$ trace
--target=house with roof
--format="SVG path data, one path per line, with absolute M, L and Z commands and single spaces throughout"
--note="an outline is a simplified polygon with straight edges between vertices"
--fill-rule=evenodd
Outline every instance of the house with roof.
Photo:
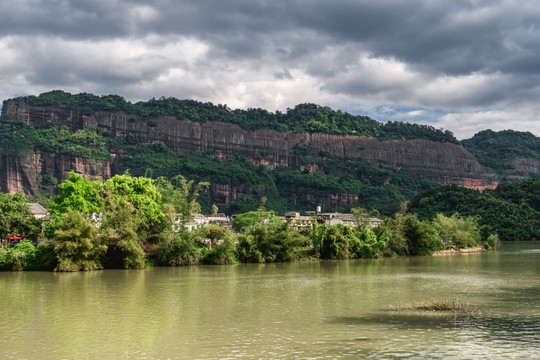
M 47 210 L 42 206 L 38 203 L 29 203 L 31 213 L 34 218 L 42 220 L 50 220 L 50 216 Z

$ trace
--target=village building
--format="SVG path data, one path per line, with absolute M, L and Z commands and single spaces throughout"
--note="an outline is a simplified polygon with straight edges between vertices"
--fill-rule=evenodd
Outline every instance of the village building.
M 38 203 L 28 203 L 32 216 L 37 219 L 44 220 L 50 220 L 50 216 L 47 210 L 42 206 Z

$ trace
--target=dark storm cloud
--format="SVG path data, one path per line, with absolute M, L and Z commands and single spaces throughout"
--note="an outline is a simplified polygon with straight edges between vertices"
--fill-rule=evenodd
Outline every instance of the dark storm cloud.
M 445 108 L 455 113 L 459 108 L 469 111 L 516 106 L 530 109 L 530 119 L 540 112 L 534 101 L 540 94 L 537 84 L 540 77 L 540 7 L 536 1 L 476 0 L 437 1 L 433 0 L 298 0 L 280 1 L 258 0 L 203 0 L 199 1 L 149 0 L 22 0 L 16 1 L 0 0 L 4 15 L 0 25 L 0 77 L 6 95 L 52 87 L 79 88 L 83 91 L 117 92 L 142 98 L 164 95 L 185 97 L 208 94 L 220 101 L 231 101 L 248 106 L 288 106 L 301 101 L 324 102 L 349 108 L 385 105 Z M 253 105 L 248 101 L 263 101 Z
M 326 1 L 215 1 L 58 1 L 43 0 L 30 2 L 16 1 L 10 8 L 10 15 L 4 18 L 0 27 L 3 34 L 48 34 L 65 38 L 86 39 L 139 36 L 150 33 L 163 34 L 180 34 L 200 38 L 212 45 L 217 54 L 229 57 L 259 58 L 269 55 L 267 50 L 276 50 L 280 45 L 297 47 L 297 40 L 290 34 L 310 32 L 317 34 L 320 43 L 310 49 L 315 56 L 318 48 L 323 48 L 329 44 L 346 43 L 369 52 L 376 56 L 389 56 L 411 65 L 449 74 L 464 74 L 475 71 L 523 71 L 518 58 L 514 67 L 515 50 L 504 43 L 511 42 L 522 51 L 534 51 L 530 58 L 538 54 L 540 19 L 537 7 L 531 7 L 530 1 L 513 5 L 503 1 L 348 1 L 344 0 Z M 537 73 L 537 68 L 525 67 Z

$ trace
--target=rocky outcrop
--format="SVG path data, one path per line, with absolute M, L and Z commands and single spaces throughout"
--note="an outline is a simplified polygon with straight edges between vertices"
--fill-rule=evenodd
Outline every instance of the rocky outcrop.
M 58 107 L 48 107 L 32 106 L 12 100 L 4 102 L 3 117 L 23 121 L 31 126 L 38 126 L 50 122 L 68 127 L 73 130 L 89 127 L 100 127 L 112 137 L 133 137 L 147 144 L 162 143 L 178 153 L 209 152 L 216 156 L 227 157 L 243 155 L 255 163 L 265 165 L 271 168 L 282 167 L 315 169 L 308 159 L 332 155 L 370 160 L 383 167 L 397 169 L 412 176 L 423 176 L 445 184 L 456 184 L 480 189 L 496 187 L 496 182 L 485 174 L 477 160 L 462 146 L 419 139 L 415 140 L 394 140 L 384 141 L 364 136 L 346 136 L 318 133 L 279 133 L 275 131 L 262 129 L 253 131 L 244 130 L 234 124 L 213 122 L 203 123 L 171 117 L 162 117 L 145 121 L 137 116 L 118 112 L 85 112 L 81 110 Z M 17 165 L 15 159 L 2 159 L 2 188 L 11 190 L 18 188 L 36 189 L 37 180 L 31 178 L 32 172 L 24 169 L 24 164 L 34 164 L 36 174 L 51 171 L 63 178 L 68 169 L 77 168 L 80 173 L 107 178 L 111 175 L 110 163 L 92 160 L 56 157 L 52 166 L 44 169 L 39 160 L 20 159 L 21 164 Z M 215 188 L 216 194 L 220 193 L 228 201 L 233 200 L 245 192 L 241 189 Z M 336 203 L 348 203 L 350 195 L 336 194 Z M 50 164 L 53 159 L 48 159 L 44 164 Z
M 540 161 L 532 158 L 517 158 L 509 164 L 508 169 L 503 173 L 510 178 L 513 178 L 518 180 L 526 178 L 536 173 L 536 174 L 540 173 Z
M 19 157 L 3 153 L 0 148 L 0 186 L 3 191 L 13 193 L 17 191 L 22 190 L 30 194 L 34 194 L 38 192 L 40 187 L 45 179 L 50 182 L 54 179 L 61 180 L 67 178 L 71 171 L 88 177 L 94 179 L 101 177 L 105 179 L 111 177 L 111 165 L 109 161 L 104 161 L 75 157 L 47 153 L 35 154 Z

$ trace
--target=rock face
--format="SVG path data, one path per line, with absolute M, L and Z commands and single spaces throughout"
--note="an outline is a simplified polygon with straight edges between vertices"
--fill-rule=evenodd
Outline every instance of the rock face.
M 2 118 L 15 118 L 31 126 L 39 126 L 48 122 L 67 126 L 72 130 L 99 126 L 113 137 L 133 137 L 147 144 L 162 143 L 178 153 L 210 152 L 217 156 L 228 157 L 239 155 L 245 156 L 255 163 L 270 167 L 313 168 L 312 164 L 307 164 L 304 155 L 317 156 L 327 154 L 371 160 L 383 167 L 394 168 L 412 176 L 424 176 L 444 184 L 457 184 L 477 189 L 494 188 L 498 183 L 486 175 L 478 162 L 469 152 L 459 145 L 422 140 L 395 140 L 385 141 L 363 136 L 346 136 L 318 133 L 281 133 L 271 130 L 246 131 L 234 124 L 213 122 L 201 123 L 170 117 L 143 120 L 136 116 L 118 112 L 100 112 L 84 113 L 80 110 L 58 107 L 48 107 L 32 106 L 12 100 L 7 100 L 2 110 Z M 71 169 L 83 174 L 107 178 L 111 176 L 111 164 L 107 162 L 42 154 L 23 158 L 2 156 L 0 164 L 0 181 L 3 190 L 11 192 L 21 188 L 33 193 L 39 185 L 37 174 L 53 173 L 61 181 Z M 227 203 L 243 191 L 226 186 L 217 186 L 215 192 L 222 194 Z M 336 193 L 336 197 L 345 195 Z M 346 202 L 355 201 L 347 198 Z
M 0 148 L 0 186 L 2 191 L 13 193 L 22 190 L 30 194 L 34 194 L 38 192 L 44 177 L 48 177 L 49 181 L 54 179 L 60 181 L 67 178 L 71 171 L 88 177 L 94 179 L 99 177 L 106 178 L 111 177 L 111 165 L 109 161 L 104 161 L 75 157 L 46 153 L 35 154 L 22 157 L 18 157 L 2 153 Z
M 526 178 L 530 176 L 534 173 L 540 173 L 540 161 L 532 158 L 517 158 L 509 164 L 506 174 L 509 178 L 518 179 L 518 180 Z

